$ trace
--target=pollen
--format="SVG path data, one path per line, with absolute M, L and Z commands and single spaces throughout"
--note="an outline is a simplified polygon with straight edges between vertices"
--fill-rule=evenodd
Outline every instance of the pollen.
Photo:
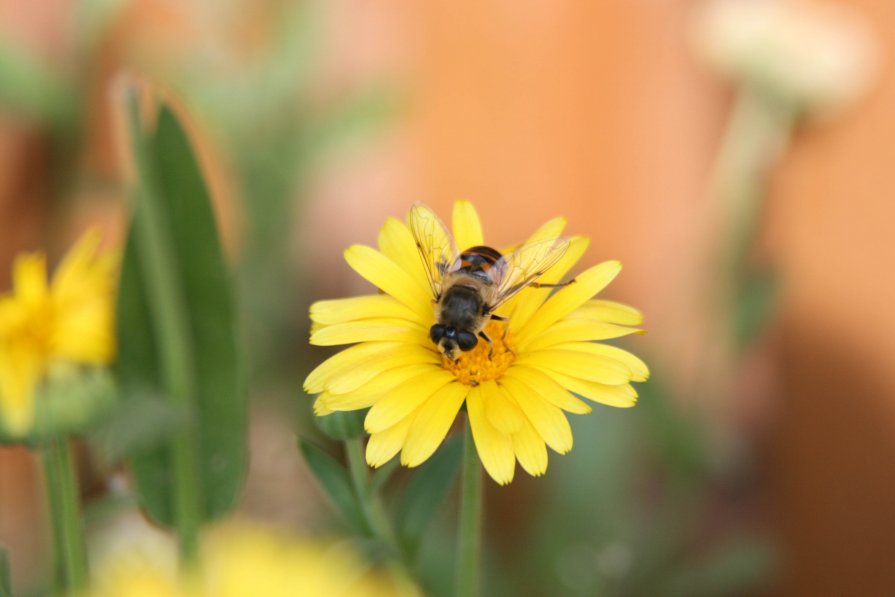
M 503 323 L 491 320 L 485 328 L 485 333 L 491 340 L 491 344 L 481 339 L 471 351 L 459 353 L 459 357 L 454 362 L 442 355 L 442 361 L 444 368 L 453 373 L 461 383 L 471 386 L 476 386 L 483 382 L 501 378 L 508 369 L 515 358 L 515 354 L 510 347 L 508 331 Z

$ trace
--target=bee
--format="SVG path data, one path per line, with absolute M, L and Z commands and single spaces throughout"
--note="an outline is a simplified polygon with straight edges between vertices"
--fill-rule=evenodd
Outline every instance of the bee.
M 409 220 L 410 228 L 432 289 L 436 323 L 430 327 L 429 336 L 443 355 L 452 360 L 458 358 L 457 350 L 464 352 L 472 350 L 481 339 L 493 347 L 492 341 L 484 330 L 490 320 L 506 321 L 494 311 L 526 287 L 554 287 L 569 284 L 539 284 L 536 280 L 556 264 L 569 247 L 570 241 L 562 237 L 526 243 L 505 256 L 490 246 L 473 246 L 458 252 L 455 241 L 445 225 L 431 209 L 421 204 L 416 204 L 410 211 Z

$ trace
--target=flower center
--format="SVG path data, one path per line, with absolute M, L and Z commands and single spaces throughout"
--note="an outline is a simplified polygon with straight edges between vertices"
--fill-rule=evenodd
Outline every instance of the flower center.
M 485 381 L 499 379 L 507 370 L 515 358 L 515 354 L 508 345 L 509 334 L 502 323 L 492 320 L 485 327 L 485 334 L 492 340 L 491 345 L 480 338 L 473 350 L 466 352 L 460 352 L 456 362 L 442 356 L 443 367 L 453 373 L 461 383 L 472 386 L 476 386 Z

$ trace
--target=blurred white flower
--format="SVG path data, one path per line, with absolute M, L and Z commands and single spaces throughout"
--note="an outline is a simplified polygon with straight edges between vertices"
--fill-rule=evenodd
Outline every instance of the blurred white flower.
M 715 0 L 707 3 L 696 21 L 696 44 L 698 53 L 723 74 L 760 93 L 768 94 L 798 110 L 825 115 L 849 102 L 866 90 L 875 73 L 877 65 L 877 50 L 869 25 L 861 14 L 846 6 L 813 0 Z

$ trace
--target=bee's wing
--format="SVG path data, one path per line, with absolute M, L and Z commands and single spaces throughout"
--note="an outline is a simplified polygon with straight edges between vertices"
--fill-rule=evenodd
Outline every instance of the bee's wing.
M 508 300 L 520 291 L 534 282 L 560 260 L 570 245 L 570 241 L 565 238 L 556 238 L 526 243 L 511 253 L 502 257 L 488 272 L 497 288 L 493 302 L 489 306 L 492 311 Z
M 442 280 L 444 275 L 455 261 L 457 257 L 457 250 L 453 237 L 441 220 L 430 208 L 417 202 L 411 209 L 408 218 L 410 229 L 415 242 L 435 298 L 440 298 L 442 290 Z

